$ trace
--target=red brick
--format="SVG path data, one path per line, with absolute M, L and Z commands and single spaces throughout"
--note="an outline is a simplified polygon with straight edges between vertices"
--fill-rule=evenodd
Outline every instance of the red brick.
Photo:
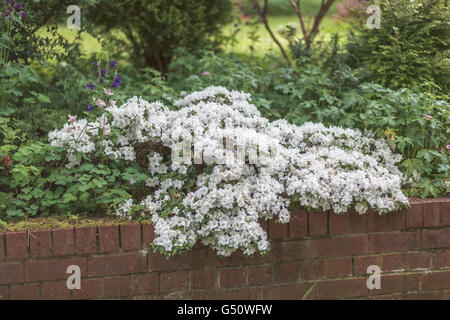
M 327 223 L 328 217 L 328 213 L 324 212 L 320 212 L 316 211 L 318 212 L 309 212 L 309 235 L 312 236 L 316 236 L 327 235 L 327 230 L 328 228 Z
M 385 214 L 381 214 L 381 215 L 375 212 L 371 212 L 368 217 L 369 219 L 368 224 L 368 228 L 369 232 L 382 232 L 387 230 L 387 215 Z
M 424 269 L 429 269 L 431 266 L 431 261 L 432 255 L 428 253 L 424 252 L 419 252 L 421 253 L 409 253 L 406 255 L 406 259 L 407 265 L 409 270 Z
M 55 256 L 62 256 L 73 255 L 74 253 L 74 236 L 73 229 L 57 229 L 59 230 L 54 230 L 52 231 L 53 235 L 53 252 Z
M 163 300 L 204 300 L 205 294 L 205 293 L 200 291 L 197 291 L 193 292 L 180 292 L 163 294 L 158 297 L 158 299 Z
M 301 262 L 300 271 L 300 278 L 304 280 L 309 280 L 318 279 L 322 278 L 326 276 L 326 264 L 325 260 L 306 260 Z
M 291 214 L 291 218 L 289 224 L 289 238 L 293 239 L 298 238 L 302 238 L 307 236 L 308 223 L 308 219 L 307 217 L 308 213 L 303 209 L 301 209 L 296 211 Z
M 433 268 L 437 269 L 450 268 L 450 250 L 448 250 L 448 251 L 436 253 L 434 259 L 434 263 Z
M 220 287 L 223 288 L 244 287 L 246 283 L 245 274 L 245 270 L 242 266 L 238 268 L 224 269 L 220 270 L 219 275 L 219 279 Z
M 85 228 L 78 228 L 75 230 L 76 242 L 76 253 L 79 254 L 89 254 L 96 253 L 97 251 L 96 247 L 97 243 L 97 232 L 95 227 L 87 227 Z
M 47 230 L 43 230 L 41 231 L 35 231 L 31 232 L 30 237 L 30 249 L 31 257 L 35 258 L 39 258 L 50 257 L 52 253 L 52 248 L 51 231 Z
M 262 218 L 260 219 L 258 220 L 260 221 L 258 221 L 262 229 L 268 234 L 268 220 L 266 220 Z
M 422 227 L 423 225 L 423 200 L 415 199 L 411 199 L 410 202 L 411 207 L 408 209 L 406 217 L 407 228 L 415 228 Z
M 101 283 L 100 279 L 82 279 L 81 282 L 81 289 L 75 289 L 71 290 L 72 292 L 72 299 L 97 299 L 101 297 Z
M 450 289 L 450 271 L 441 271 L 439 272 L 433 272 L 424 274 L 422 280 L 422 289 L 425 290 L 435 290 Z
M 151 248 L 151 243 L 153 242 L 154 238 L 154 226 L 150 224 L 145 223 L 142 224 L 142 228 L 143 246 L 146 248 Z
M 105 276 L 125 274 L 138 273 L 146 271 L 146 256 L 141 254 L 128 254 L 126 255 L 119 255 L 103 256 L 91 257 L 88 262 L 89 270 L 89 276 Z
M 367 275 L 367 268 L 372 265 L 379 265 L 378 260 L 378 256 L 367 256 L 363 257 L 357 257 L 353 258 L 354 260 L 354 271 L 355 275 Z
M 30 261 L 25 264 L 25 278 L 27 282 L 42 281 L 60 280 L 67 279 L 71 274 L 66 273 L 67 269 L 70 265 L 75 265 L 80 267 L 81 275 L 82 277 L 86 276 L 86 259 L 82 258 L 67 258 L 69 259 L 57 260 L 48 260 Z
M 269 220 L 268 224 L 269 238 L 272 240 L 276 240 L 287 239 L 288 233 L 288 224 L 275 222 L 276 221 L 275 217 L 274 219 Z
M 446 300 L 445 296 L 445 292 L 421 292 L 417 293 L 407 293 L 403 295 L 401 299 L 406 300 Z
M 215 269 L 198 269 L 200 270 L 195 270 L 191 271 L 191 288 L 194 289 L 208 289 L 215 288 L 216 286 L 216 274 Z
M 380 294 L 397 293 L 418 290 L 419 287 L 420 275 L 418 274 L 405 275 L 403 274 L 385 275 L 381 274 L 381 289 L 377 289 L 369 290 L 370 294 Z
M 440 225 L 441 203 L 437 200 L 428 200 L 424 202 L 424 226 L 430 227 L 435 226 L 440 226 Z
M 5 300 L 9 299 L 9 292 L 8 287 L 0 287 L 0 300 Z
M 5 260 L 6 257 L 4 248 L 5 248 L 4 242 L 3 238 L 4 240 L 4 235 L 2 234 L 0 234 L 0 261 Z
M 381 252 L 406 251 L 410 251 L 419 250 L 420 236 L 418 232 L 402 232 L 400 233 L 390 233 L 370 235 L 369 238 L 369 252 Z
M 442 202 L 442 208 L 441 225 L 444 226 L 449 226 L 450 224 L 450 199 L 444 199 L 446 200 Z
M 122 297 L 127 297 L 129 294 L 129 286 L 130 280 L 128 276 L 121 276 L 123 277 L 106 278 L 102 280 L 103 290 L 102 297 L 109 299 L 118 299 Z
M 160 289 L 161 293 L 166 293 L 170 292 L 183 291 L 187 290 L 189 285 L 189 273 L 185 271 L 177 271 L 179 272 L 160 273 Z
M 211 300 L 255 300 L 259 299 L 260 288 L 243 288 L 241 289 L 219 289 L 211 290 L 206 292 L 206 299 Z
M 450 241 L 450 228 L 443 228 L 445 229 L 431 230 L 422 230 L 422 248 L 444 248 L 449 247 Z
M 117 226 L 100 226 L 102 227 L 98 227 L 99 247 L 100 252 L 103 253 L 111 252 L 115 252 L 119 251 L 119 227 Z
M 193 249 L 193 250 L 185 252 L 172 256 L 168 259 L 163 255 L 159 253 L 155 252 L 149 252 L 149 271 L 166 271 L 173 270 L 192 269 L 203 268 L 206 263 L 206 254 L 205 249 Z
M 26 232 L 6 232 L 5 236 L 6 244 L 6 254 L 8 260 L 17 260 L 26 259 L 28 255 L 28 238 Z
M 330 235 L 343 234 L 347 233 L 347 226 L 349 219 L 349 214 L 336 214 L 332 212 L 331 212 L 329 216 L 329 229 Z
M 406 266 L 405 261 L 403 254 L 391 254 L 389 255 L 385 255 L 381 256 L 381 266 L 382 272 L 389 272 L 402 270 L 406 270 Z
M 300 270 L 300 266 L 299 262 L 291 262 L 289 263 L 283 263 L 275 265 L 273 269 L 274 269 L 274 273 L 273 278 L 274 282 L 278 283 L 289 282 L 295 282 L 299 277 Z
M 206 258 L 207 256 L 206 264 L 211 267 L 222 267 L 237 266 L 245 264 L 245 265 L 267 263 L 272 262 L 274 258 L 273 254 L 274 252 L 273 248 L 277 248 L 287 242 L 276 242 L 271 245 L 271 250 L 264 255 L 257 253 L 249 257 L 244 256 L 241 252 L 236 252 L 227 257 L 218 256 L 216 251 L 206 248 Z
M 404 230 L 406 227 L 406 221 L 407 209 L 403 209 L 403 210 L 395 212 L 388 214 L 388 218 L 389 230 L 391 231 Z
M 350 258 L 340 258 L 336 259 L 332 259 L 328 261 L 328 277 L 343 277 L 352 275 L 352 259 Z
M 22 284 L 20 285 L 14 285 L 10 287 L 10 299 L 13 300 L 35 300 L 40 299 L 40 289 L 38 284 Z
M 324 243 L 324 244 L 328 250 L 324 252 L 327 256 L 332 257 L 338 257 L 349 256 L 359 254 L 363 254 L 367 253 L 368 247 L 368 239 L 367 235 L 358 235 L 356 236 L 340 237 L 338 238 L 326 239 L 328 243 Z
M 0 266 L 0 285 L 3 284 L 9 284 L 23 282 L 23 265 L 18 263 L 1 263 Z
M 317 286 L 317 299 L 329 299 L 348 298 L 367 295 L 368 290 L 366 284 L 366 278 L 360 279 L 348 279 L 336 280 L 320 281 Z
M 281 285 L 265 286 L 263 289 L 263 300 L 300 300 L 306 293 L 315 283 L 309 283 L 287 284 Z M 310 294 L 308 298 L 315 298 L 315 293 L 314 288 Z
M 128 224 L 122 225 L 120 226 L 121 242 L 121 248 L 126 251 L 130 251 L 140 249 L 141 247 L 141 228 L 140 224 Z
M 148 274 L 136 275 L 131 276 L 131 293 L 134 294 L 150 294 L 157 293 L 159 288 L 158 281 L 158 274 L 156 273 L 146 273 Z
M 367 232 L 368 224 L 368 214 L 361 214 L 357 213 L 354 209 L 351 209 L 350 212 L 349 218 L 349 222 L 350 232 L 353 233 L 363 233 Z
M 272 266 L 270 265 L 255 265 L 251 266 L 248 266 L 247 269 L 248 284 L 249 286 L 253 286 L 264 285 L 272 283 Z
M 42 298 L 45 300 L 58 300 L 69 299 L 70 297 L 70 291 L 67 287 L 67 285 L 66 281 L 62 281 L 64 282 L 46 282 L 42 284 Z

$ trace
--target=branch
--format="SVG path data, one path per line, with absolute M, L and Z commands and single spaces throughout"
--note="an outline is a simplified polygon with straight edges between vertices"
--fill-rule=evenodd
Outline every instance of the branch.
M 269 33 L 274 42 L 276 43 L 280 50 L 284 58 L 285 58 L 289 65 L 291 65 L 292 64 L 288 56 L 283 47 L 274 34 L 270 28 L 270 27 L 267 20 L 266 15 L 268 3 L 268 0 L 264 0 L 264 7 L 262 11 L 263 12 L 260 12 L 262 22 Z
M 319 26 L 322 20 L 325 16 L 334 2 L 336 0 L 329 0 L 325 3 L 324 4 L 324 0 L 322 0 L 321 6 L 319 12 L 315 15 L 313 26 L 309 34 L 310 37 L 314 37 L 314 35 L 318 32 Z M 308 41 L 307 46 L 309 46 L 309 38 Z
M 301 6 L 300 1 L 302 0 L 290 0 L 290 3 L 297 15 L 300 21 L 301 28 L 305 42 L 308 37 L 309 37 L 308 32 L 306 29 L 303 16 L 301 10 Z

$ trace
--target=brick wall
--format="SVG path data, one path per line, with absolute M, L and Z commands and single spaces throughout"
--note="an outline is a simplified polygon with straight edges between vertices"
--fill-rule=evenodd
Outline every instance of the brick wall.
M 294 213 L 290 224 L 264 223 L 272 242 L 268 255 L 245 258 L 238 253 L 226 258 L 220 258 L 211 250 L 200 245 L 190 252 L 167 259 L 151 250 L 148 245 L 152 240 L 153 232 L 150 225 L 132 223 L 115 226 L 18 232 L 7 232 L 0 235 L 0 299 L 178 299 L 300 299 L 313 284 L 318 281 L 309 298 L 322 299 L 358 298 L 367 299 L 450 299 L 450 198 L 426 201 L 411 200 L 411 208 L 398 213 L 380 216 L 376 214 L 360 215 L 353 213 L 340 215 L 299 210 Z M 366 288 L 367 267 L 374 264 L 381 267 L 381 289 L 370 290 Z M 78 265 L 81 270 L 81 290 L 68 290 L 66 284 L 68 265 Z

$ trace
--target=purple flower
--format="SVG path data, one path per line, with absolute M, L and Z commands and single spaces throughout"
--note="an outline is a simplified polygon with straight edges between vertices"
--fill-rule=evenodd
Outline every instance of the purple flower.
M 92 90 L 96 87 L 95 86 L 91 81 L 90 83 L 85 86 L 90 90 Z
M 11 5 L 11 0 L 5 0 L 6 5 L 9 5 L 7 6 Z
M 21 3 L 16 3 L 14 6 L 15 9 L 19 11 L 22 10 L 23 6 L 23 4 Z
M 21 18 L 24 19 L 28 17 L 28 12 L 24 11 L 21 13 Z
M 106 75 L 107 71 L 107 69 L 101 69 L 101 76 L 104 77 Z
M 424 119 L 426 119 L 431 120 L 432 118 L 432 116 L 428 115 L 424 115 Z
M 210 73 L 209 71 L 204 71 L 202 74 L 207 76 L 211 74 Z
M 113 60 L 109 62 L 109 65 L 112 70 L 114 70 L 116 68 L 117 64 L 117 60 Z
M 446 149 L 450 150 L 450 144 L 448 145 L 446 145 Z
M 114 79 L 111 86 L 112 88 L 116 88 L 121 85 L 121 80 L 122 80 L 119 74 L 117 74 Z
M 8 8 L 5 12 L 5 17 L 8 17 L 10 14 L 11 12 Z
M 87 106 L 87 111 L 90 112 L 94 110 L 94 106 L 92 104 L 88 103 Z
M 259 9 L 259 5 L 260 4 L 256 3 L 252 6 L 252 10 L 256 10 L 255 11 Z
M 104 78 L 102 77 L 104 76 L 100 77 L 100 83 L 103 84 L 104 82 Z

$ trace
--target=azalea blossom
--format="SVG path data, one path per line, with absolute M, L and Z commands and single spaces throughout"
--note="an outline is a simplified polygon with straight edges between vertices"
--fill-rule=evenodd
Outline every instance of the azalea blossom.
M 258 221 L 275 218 L 280 224 L 290 221 L 290 207 L 294 204 L 314 210 L 331 211 L 337 214 L 346 212 L 352 208 L 363 215 L 370 208 L 380 213 L 394 212 L 409 204 L 401 188 L 405 179 L 397 167 L 402 155 L 395 154 L 384 139 L 377 139 L 372 132 L 326 126 L 309 122 L 299 126 L 280 120 L 272 122 L 264 118 L 252 103 L 250 94 L 213 86 L 184 96 L 173 104 L 175 108 L 169 108 L 160 102 L 151 103 L 135 96 L 121 106 L 111 105 L 96 120 L 81 119 L 49 133 L 49 140 L 53 146 L 67 146 L 67 167 L 79 166 L 85 157 L 78 157 L 77 154 L 93 154 L 99 150 L 112 160 L 136 161 L 139 147 L 146 143 L 151 147 L 147 156 L 145 185 L 149 191 L 143 199 L 131 198 L 117 206 L 117 215 L 129 219 L 136 214 L 149 216 L 154 226 L 155 238 L 153 244 L 159 251 L 168 254 L 192 248 L 198 241 L 212 248 L 220 255 L 227 256 L 238 250 L 248 255 L 269 250 L 268 236 Z M 179 157 L 181 141 L 188 141 L 195 151 L 192 160 L 190 151 L 186 157 Z M 240 153 L 241 148 L 228 148 L 223 139 L 233 145 L 249 146 L 247 156 Z M 192 169 L 196 161 L 208 164 L 208 170 L 198 171 Z M 260 152 L 252 152 L 250 146 L 256 146 Z M 194 187 L 186 182 L 194 178 Z M 159 150 L 170 150 L 164 154 Z

